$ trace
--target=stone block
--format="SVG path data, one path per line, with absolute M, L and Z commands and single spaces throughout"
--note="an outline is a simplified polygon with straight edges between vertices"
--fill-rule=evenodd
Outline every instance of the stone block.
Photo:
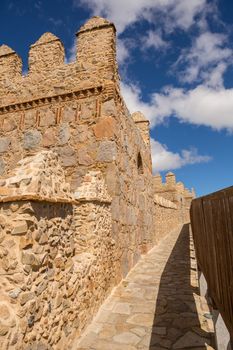
M 81 109 L 81 119 L 89 119 L 94 117 L 96 112 L 96 101 L 90 101 L 83 103 Z
M 89 137 L 90 131 L 89 133 L 88 126 L 86 125 L 78 125 L 74 132 L 73 133 L 74 141 L 77 143 L 83 143 L 87 141 Z
M 73 107 L 66 106 L 63 111 L 62 118 L 63 121 L 67 123 L 71 122 L 75 122 L 76 112 L 76 108 L 71 108 Z
M 102 105 L 102 113 L 104 116 L 108 116 L 113 115 L 111 116 L 116 116 L 118 112 L 117 111 L 116 105 L 114 99 L 110 99 L 112 100 L 105 101 Z
M 40 113 L 40 126 L 46 127 L 50 126 L 55 125 L 55 113 L 50 109 L 44 109 L 46 110 L 41 110 Z
M 24 149 L 26 149 L 28 150 L 36 148 L 40 144 L 42 137 L 41 133 L 37 130 L 32 130 L 25 132 L 24 136 L 23 145 Z
M 13 221 L 12 224 L 12 229 L 11 234 L 14 235 L 22 235 L 26 234 L 28 230 L 28 226 L 26 221 L 24 220 L 20 221 Z
M 31 248 L 33 244 L 33 240 L 30 238 L 26 237 L 22 237 L 21 236 L 19 245 L 20 249 L 26 249 Z
M 31 110 L 25 111 L 24 122 L 24 126 L 26 129 L 31 128 L 33 128 L 36 124 L 36 119 L 37 113 L 36 109 Z
M 4 132 L 8 132 L 12 131 L 17 128 L 17 124 L 14 118 L 12 117 L 8 117 L 4 119 L 3 126 L 2 128 Z
M 39 267 L 40 265 L 40 261 L 35 255 L 35 254 L 28 252 L 24 252 L 23 250 L 22 255 L 22 259 L 21 259 L 23 264 L 32 266 L 33 267 Z
M 56 138 L 55 133 L 53 129 L 48 129 L 48 131 L 47 129 L 43 135 L 42 144 L 44 147 L 48 147 L 54 145 L 56 142 Z
M 59 151 L 60 156 L 62 161 L 63 166 L 66 167 L 73 166 L 77 164 L 77 158 L 75 150 L 72 147 L 68 146 L 63 146 Z
M 59 143 L 60 145 L 64 145 L 67 144 L 70 138 L 70 129 L 68 124 L 67 123 L 63 123 L 60 127 L 58 135 Z
M 4 174 L 5 168 L 5 164 L 4 160 L 0 157 L 0 176 Z
M 102 162 L 111 162 L 115 160 L 116 160 L 117 152 L 116 143 L 113 141 L 104 141 L 100 143 L 97 154 L 97 161 Z
M 88 147 L 83 147 L 79 149 L 78 150 L 78 161 L 80 165 L 83 165 L 88 166 L 92 164 L 93 164 L 93 160 L 90 156 L 88 152 Z
M 0 153 L 4 153 L 4 152 L 8 151 L 9 147 L 11 143 L 11 139 L 7 137 L 1 137 L 0 140 Z
M 93 126 L 95 136 L 99 139 L 108 138 L 109 138 L 113 137 L 116 132 L 116 121 L 111 117 L 104 117 L 106 118 L 101 118 L 94 127 Z
M 20 298 L 20 303 L 22 306 L 26 304 L 29 301 L 34 299 L 35 297 L 35 293 L 33 292 L 23 292 L 25 293 L 21 293 Z
M 20 294 L 22 291 L 22 289 L 18 287 L 14 289 L 9 292 L 9 296 L 13 299 L 17 299 L 17 298 Z

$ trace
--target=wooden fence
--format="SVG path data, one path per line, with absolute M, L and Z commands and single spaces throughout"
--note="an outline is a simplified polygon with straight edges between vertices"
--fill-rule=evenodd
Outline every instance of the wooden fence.
M 203 197 L 192 200 L 191 209 L 191 223 L 194 239 L 198 266 L 205 276 L 208 286 L 208 294 L 212 299 L 217 308 L 220 312 L 233 340 L 233 187 L 231 187 Z

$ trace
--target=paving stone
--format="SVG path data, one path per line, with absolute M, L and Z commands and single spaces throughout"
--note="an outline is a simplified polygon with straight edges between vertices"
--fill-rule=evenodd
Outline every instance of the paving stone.
M 128 332 L 124 332 L 124 333 L 119 334 L 113 337 L 113 341 L 119 343 L 124 344 L 135 345 L 140 341 L 140 337 L 132 333 Z
M 130 304 L 126 303 L 117 303 L 113 309 L 113 311 L 114 313 L 125 314 L 129 315 L 130 313 Z
M 146 327 L 154 325 L 153 324 L 153 319 L 154 319 L 153 315 L 149 314 L 135 314 L 127 319 L 127 322 L 135 325 L 148 326 Z
M 209 342 L 209 340 L 198 335 L 190 331 L 189 331 L 174 344 L 173 347 L 175 349 L 182 349 L 194 347 L 198 347 L 203 346 Z
M 95 343 L 84 349 L 93 350 L 155 350 L 178 349 L 200 350 L 211 349 L 211 335 L 213 331 L 213 321 L 204 317 L 204 313 L 209 312 L 206 300 L 195 293 L 191 281 L 195 278 L 196 270 L 191 268 L 190 259 L 190 248 L 188 231 L 184 234 L 174 231 L 168 235 L 142 259 L 138 263 L 113 292 L 101 308 L 89 331 L 91 334 L 96 327 Z M 81 342 L 71 350 L 81 350 Z
M 152 332 L 159 335 L 165 335 L 167 334 L 167 330 L 166 327 L 153 327 L 153 328 Z

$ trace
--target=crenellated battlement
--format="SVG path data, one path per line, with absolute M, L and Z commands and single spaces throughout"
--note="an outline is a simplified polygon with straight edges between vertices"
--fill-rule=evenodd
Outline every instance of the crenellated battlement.
M 51 33 L 46 32 L 30 47 L 29 56 L 29 74 L 37 73 L 39 74 L 42 72 L 47 71 L 49 72 L 54 68 L 58 67 L 64 63 L 65 59 L 65 52 L 63 44 L 60 39 Z
M 4 45 L 0 46 L 0 106 L 16 103 L 26 100 L 45 97 L 47 95 L 70 92 L 70 90 L 92 85 L 98 85 L 106 80 L 113 81 L 118 84 L 119 79 L 116 58 L 116 31 L 114 26 L 111 22 L 99 17 L 93 17 L 82 26 L 77 34 L 76 57 L 76 61 L 71 63 L 65 62 L 65 53 L 64 46 L 60 39 L 51 33 L 44 33 L 35 43 L 30 46 L 28 61 L 29 70 L 27 75 L 22 76 L 22 61 L 18 54 L 8 46 Z
M 165 183 L 163 183 L 162 178 L 160 174 L 155 175 L 153 178 L 154 189 L 155 193 L 167 199 L 176 203 L 181 203 L 182 205 L 185 201 L 188 207 L 189 205 L 190 207 L 191 200 L 195 197 L 195 193 L 194 190 L 190 190 L 186 188 L 182 182 L 176 182 L 176 177 L 174 173 L 170 172 L 168 172 L 165 176 Z
M 3 81 L 10 79 L 11 80 L 16 79 L 21 77 L 22 73 L 22 61 L 15 51 L 8 46 L 6 45 L 1 45 L 0 48 L 0 84 L 2 80 Z

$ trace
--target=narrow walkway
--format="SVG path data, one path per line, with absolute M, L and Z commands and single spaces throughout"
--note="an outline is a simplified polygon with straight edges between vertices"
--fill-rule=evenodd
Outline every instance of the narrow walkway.
M 94 320 L 78 343 L 74 345 L 73 350 L 132 350 L 141 349 L 145 350 L 188 349 L 214 349 L 210 346 L 212 337 L 213 327 L 205 299 L 198 295 L 196 267 L 196 263 L 193 248 L 193 243 L 189 233 L 189 226 L 185 225 L 181 230 L 174 231 L 166 237 L 144 257 L 140 261 L 106 301 Z

